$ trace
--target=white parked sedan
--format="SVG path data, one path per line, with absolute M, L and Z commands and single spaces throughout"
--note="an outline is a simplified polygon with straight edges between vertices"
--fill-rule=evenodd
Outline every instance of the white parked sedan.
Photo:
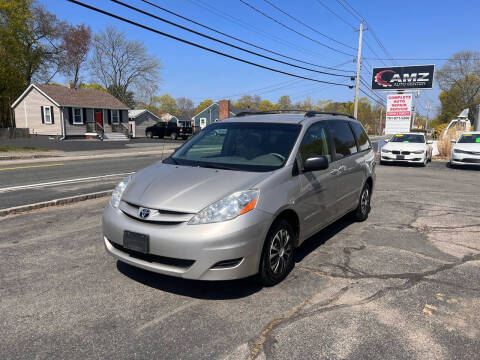
M 455 144 L 452 149 L 451 154 L 450 166 L 463 165 L 476 165 L 480 166 L 480 131 L 476 132 L 471 132 L 463 133 L 457 142 L 452 140 Z
M 425 135 L 422 133 L 401 133 L 395 135 L 389 140 L 387 140 L 387 144 L 382 147 L 381 150 L 380 164 L 384 164 L 388 162 L 401 162 L 416 163 L 425 166 L 432 158 L 432 141 L 426 139 Z

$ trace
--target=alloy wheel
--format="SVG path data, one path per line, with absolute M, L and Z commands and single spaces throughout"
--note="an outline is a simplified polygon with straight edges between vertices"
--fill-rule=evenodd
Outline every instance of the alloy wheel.
M 276 275 L 281 274 L 286 271 L 290 258 L 292 255 L 292 250 L 293 248 L 290 233 L 285 229 L 280 229 L 274 237 L 271 243 L 269 254 L 270 264 L 270 268 L 272 272 Z
M 365 187 L 361 197 L 361 210 L 362 214 L 366 214 L 368 212 L 369 200 L 370 202 L 369 195 L 369 188 L 367 187 Z

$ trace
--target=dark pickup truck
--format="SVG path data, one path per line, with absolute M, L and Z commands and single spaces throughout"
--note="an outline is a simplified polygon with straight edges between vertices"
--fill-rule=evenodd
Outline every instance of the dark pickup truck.
M 181 121 L 175 122 L 160 122 L 152 126 L 146 128 L 145 133 L 147 137 L 152 138 L 155 136 L 162 138 L 166 136 L 172 138 L 170 139 L 175 140 L 180 137 L 185 140 L 193 133 L 192 123 L 189 121 Z

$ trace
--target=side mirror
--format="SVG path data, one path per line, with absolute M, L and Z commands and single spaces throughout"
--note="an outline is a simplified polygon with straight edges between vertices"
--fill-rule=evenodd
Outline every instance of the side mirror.
M 451 143 L 456 143 L 456 140 L 452 139 L 451 140 L 450 139 Z
M 386 139 L 384 140 L 386 144 L 387 143 L 391 140 L 389 139 Z
M 433 144 L 433 141 L 431 140 L 427 140 L 427 142 L 425 143 L 429 144 Z
M 312 155 L 305 160 L 303 164 L 303 171 L 306 172 L 314 171 L 323 170 L 327 169 L 329 165 L 328 159 L 326 156 L 322 155 Z

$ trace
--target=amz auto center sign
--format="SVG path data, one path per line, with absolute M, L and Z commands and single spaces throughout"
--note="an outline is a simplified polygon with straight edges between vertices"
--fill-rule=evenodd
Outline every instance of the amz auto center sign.
M 372 83 L 371 85 L 373 90 L 405 90 L 428 89 L 433 89 L 434 65 L 420 65 L 418 66 L 386 67 L 384 68 L 373 68 Z
M 412 93 L 406 94 L 394 94 L 388 95 L 387 100 L 386 119 L 385 130 L 385 134 L 392 134 L 404 132 L 409 132 L 411 124 L 411 117 Z

